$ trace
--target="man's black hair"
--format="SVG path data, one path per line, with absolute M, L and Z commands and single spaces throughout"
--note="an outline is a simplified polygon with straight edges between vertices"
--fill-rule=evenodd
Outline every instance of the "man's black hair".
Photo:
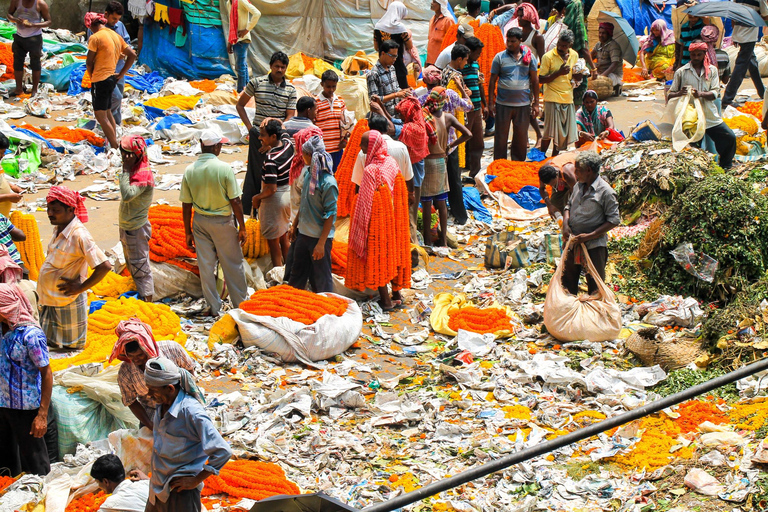
M 278 52 L 273 53 L 271 57 L 269 62 L 270 66 L 274 63 L 279 61 L 280 62 L 287 66 L 289 65 L 289 58 L 286 53 L 280 51 L 276 51 Z
M 310 96 L 304 96 L 299 98 L 297 102 L 296 107 L 297 112 L 304 112 L 316 106 L 315 100 Z
M 370 129 L 378 132 L 382 134 L 386 134 L 388 130 L 388 121 L 386 117 L 380 114 L 376 113 L 371 113 L 369 117 L 368 124 Z
M 96 480 L 101 480 L 105 479 L 115 483 L 122 483 L 125 479 L 125 470 L 120 458 L 112 454 L 108 454 L 99 457 L 94 462 L 89 475 Z

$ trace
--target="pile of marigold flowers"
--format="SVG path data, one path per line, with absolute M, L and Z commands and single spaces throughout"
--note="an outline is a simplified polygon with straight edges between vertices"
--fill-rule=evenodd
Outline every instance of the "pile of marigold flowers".
M 34 281 L 37 281 L 39 274 L 39 270 L 45 259 L 37 222 L 34 215 L 25 213 L 16 210 L 10 213 L 10 220 L 13 225 L 23 231 L 27 239 L 23 242 L 15 242 L 21 258 L 29 272 L 29 278 Z
M 260 221 L 257 219 L 248 219 L 245 224 L 246 236 L 246 242 L 242 248 L 243 254 L 246 258 L 258 258 L 267 254 L 269 254 L 269 249 L 267 239 L 261 236 Z
M 757 122 L 753 118 L 746 115 L 739 115 L 731 118 L 724 118 L 724 122 L 733 130 L 739 130 L 749 135 L 755 135 L 759 129 Z
M 345 275 L 347 266 L 348 248 L 348 244 L 334 239 L 331 252 L 332 272 L 341 276 Z
M 190 81 L 190 85 L 195 88 L 201 91 L 206 93 L 210 93 L 216 90 L 217 84 L 213 80 L 207 79 L 203 79 L 205 80 Z
M 89 315 L 86 344 L 82 352 L 72 357 L 57 359 L 51 359 L 50 364 L 53 372 L 72 366 L 90 363 L 106 362 L 118 338 L 115 333 L 115 329 L 120 321 L 136 317 L 152 327 L 153 334 L 156 340 L 174 340 L 183 346 L 186 342 L 187 335 L 182 331 L 179 317 L 166 304 L 150 303 L 132 298 L 123 297 L 117 300 L 107 302 L 98 310 Z
M 148 216 L 152 229 L 152 236 L 149 243 L 150 251 L 150 260 L 156 262 L 166 262 L 192 272 L 198 273 L 197 267 L 181 259 L 196 259 L 196 254 L 187 248 L 182 213 L 182 208 L 166 205 L 156 205 L 150 207 Z
M 495 55 L 506 50 L 506 46 L 505 39 L 500 28 L 492 23 L 485 23 L 479 26 L 479 21 L 476 20 L 469 23 L 474 28 L 474 35 L 484 43 L 484 48 L 478 61 L 477 61 L 481 72 L 486 78 L 483 86 L 487 98 L 489 93 L 488 89 L 490 81 L 492 61 Z
M 682 433 L 696 432 L 700 424 L 708 421 L 715 424 L 723 424 L 729 422 L 729 417 L 714 404 L 697 400 L 691 400 L 680 405 L 677 411 L 680 415 L 675 421 L 675 423 Z
M 72 128 L 65 126 L 56 126 L 49 130 L 44 130 L 29 124 L 23 123 L 19 127 L 36 133 L 47 139 L 63 140 L 74 143 L 77 143 L 85 140 L 92 145 L 100 147 L 104 147 L 104 139 L 98 136 L 92 131 L 80 128 Z
M 218 475 L 208 477 L 205 481 L 202 493 L 204 497 L 220 494 L 225 494 L 231 497 L 246 498 L 258 500 L 277 495 L 293 495 L 300 494 L 300 488 L 294 483 L 289 481 L 281 467 L 275 464 L 248 460 L 231 460 L 225 465 Z
M 73 500 L 66 507 L 65 512 L 92 512 L 97 511 L 108 496 L 102 490 L 97 493 L 90 493 Z
M 11 47 L 13 45 L 10 43 L 0 43 L 0 64 L 6 65 L 6 70 L 2 76 L 0 76 L 0 80 L 8 80 L 14 78 L 13 63 L 13 55 Z
M 533 186 L 538 187 L 539 183 L 538 173 L 541 163 L 535 162 L 519 162 L 500 159 L 493 162 L 488 166 L 487 175 L 497 177 L 490 182 L 489 187 L 492 192 L 501 191 L 508 193 L 517 193 L 525 186 Z
M 13 477 L 4 476 L 0 476 L 0 494 L 17 480 L 17 478 Z
M 641 74 L 642 70 L 640 68 L 626 67 L 626 65 L 623 69 L 623 83 L 635 83 L 647 80 Z
M 348 304 L 345 300 L 335 297 L 319 295 L 307 290 L 300 290 L 287 285 L 279 285 L 268 289 L 256 291 L 248 300 L 240 304 L 240 309 L 248 313 L 259 316 L 284 317 L 308 325 L 315 323 L 318 319 L 325 315 L 341 316 L 346 312 Z
M 761 121 L 763 120 L 763 101 L 749 101 L 751 102 L 746 102 L 743 106 L 736 108 L 741 112 L 752 115 Z
M 101 281 L 91 288 L 91 290 L 96 296 L 117 298 L 127 292 L 136 290 L 135 283 L 130 275 L 125 277 L 114 272 L 108 272 L 106 276 Z
M 676 458 L 688 459 L 692 457 L 695 450 L 694 446 L 683 448 L 671 454 L 669 449 L 680 443 L 677 438 L 682 432 L 672 419 L 658 415 L 652 415 L 642 419 L 640 425 L 642 431 L 640 441 L 633 445 L 629 452 L 606 459 L 606 461 L 618 463 L 630 469 L 645 469 L 651 471 L 669 464 Z
M 351 132 L 350 137 L 336 171 L 335 176 L 338 185 L 339 193 L 337 203 L 337 217 L 345 217 L 350 215 L 355 194 L 355 184 L 352 183 L 351 179 L 358 153 L 360 152 L 360 147 L 362 135 L 369 130 L 367 119 L 360 119 Z
M 458 310 L 450 316 L 448 326 L 452 330 L 458 332 L 459 329 L 480 334 L 495 333 L 506 331 L 511 331 L 514 327 L 505 309 L 499 308 L 488 308 L 482 309 L 472 306 L 468 306 Z

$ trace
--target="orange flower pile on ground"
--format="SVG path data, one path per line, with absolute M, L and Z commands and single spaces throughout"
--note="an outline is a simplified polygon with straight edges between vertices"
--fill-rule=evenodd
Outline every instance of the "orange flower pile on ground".
M 342 276 L 346 274 L 347 262 L 348 244 L 346 243 L 334 240 L 332 246 L 331 256 L 332 266 L 332 272 Z
M 244 498 L 259 500 L 277 495 L 293 495 L 300 494 L 300 489 L 296 484 L 287 480 L 284 471 L 278 465 L 269 463 L 247 460 L 235 460 L 227 462 L 218 475 L 211 476 L 206 479 L 202 493 L 204 497 L 220 494 L 226 494 L 231 497 Z
M 191 81 L 190 84 L 193 87 L 206 93 L 210 93 L 216 90 L 217 84 L 212 80 L 206 79 L 204 80 Z
M 539 184 L 538 171 L 541 166 L 539 162 L 518 162 L 501 159 L 493 161 L 488 167 L 487 174 L 496 177 L 489 185 L 490 191 L 495 192 L 501 190 L 507 193 L 518 193 L 522 187 L 530 185 L 538 187 Z
M 347 302 L 339 298 L 322 296 L 306 290 L 300 290 L 287 285 L 279 285 L 268 289 L 256 291 L 248 300 L 240 304 L 240 309 L 257 316 L 284 317 L 308 325 L 315 323 L 318 319 L 325 315 L 343 316 L 347 309 Z
M 64 126 L 57 126 L 49 130 L 43 130 L 37 127 L 24 123 L 17 125 L 21 128 L 33 131 L 47 139 L 52 139 L 63 140 L 75 143 L 85 140 L 92 145 L 102 147 L 104 146 L 104 139 L 98 136 L 93 132 L 89 130 L 78 128 L 71 128 Z
M 0 80 L 8 80 L 14 78 L 13 63 L 13 54 L 11 49 L 12 45 L 11 43 L 2 43 L 0 46 L 0 64 L 6 65 L 6 70 L 4 74 L 0 76 Z
M 752 101 L 746 102 L 743 106 L 736 108 L 741 112 L 752 115 L 762 121 L 763 117 L 763 101 Z
M 192 272 L 198 273 L 197 266 L 178 259 L 181 258 L 196 259 L 196 254 L 189 250 L 186 245 L 182 214 L 182 208 L 168 205 L 158 205 L 150 207 L 148 216 L 152 229 L 152 236 L 149 243 L 151 260 L 157 262 L 166 262 Z
M 680 405 L 677 412 L 680 414 L 680 418 L 675 419 L 675 423 L 682 433 L 685 433 L 697 431 L 699 425 L 707 421 L 716 424 L 729 423 L 729 417 L 712 403 L 695 400 L 691 400 Z
M 65 512 L 93 512 L 98 510 L 101 504 L 105 501 L 108 496 L 102 490 L 97 493 L 90 493 L 72 501 L 66 507 Z
M 478 21 L 474 21 L 469 24 L 474 27 L 474 35 L 484 43 L 484 47 L 478 62 L 480 70 L 486 78 L 484 85 L 486 96 L 488 98 L 488 87 L 490 79 L 492 61 L 496 54 L 506 50 L 506 44 L 500 28 L 490 23 L 485 23 L 480 27 Z
M 0 493 L 1 493 L 7 488 L 14 483 L 17 479 L 17 478 L 5 476 L 0 476 Z
M 623 83 L 635 83 L 647 80 L 641 76 L 641 72 L 643 71 L 639 68 L 635 68 L 625 67 L 623 69 Z
M 494 333 L 501 331 L 508 331 L 514 329 L 506 310 L 499 308 L 489 308 L 481 309 L 473 306 L 469 306 L 460 309 L 449 317 L 448 327 L 454 331 L 461 329 L 479 334 Z
M 345 217 L 350 215 L 355 194 L 355 185 L 351 181 L 352 174 L 358 153 L 360 152 L 360 144 L 363 133 L 369 130 L 367 119 L 361 119 L 356 124 L 351 134 L 335 175 L 339 190 L 339 194 L 337 204 L 337 217 Z
M 397 174 L 393 191 L 384 183 L 374 193 L 368 232 L 366 260 L 361 259 L 353 250 L 349 249 L 347 257 L 347 270 L 345 278 L 345 287 L 361 291 L 367 289 L 375 290 L 392 282 L 394 292 L 410 286 L 411 271 L 410 242 L 407 190 L 402 174 Z M 352 217 L 354 217 L 355 201 L 353 208 Z

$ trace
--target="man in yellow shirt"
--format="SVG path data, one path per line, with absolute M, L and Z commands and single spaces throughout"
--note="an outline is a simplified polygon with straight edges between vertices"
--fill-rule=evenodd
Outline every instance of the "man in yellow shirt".
M 541 151 L 546 153 L 551 140 L 555 140 L 552 156 L 558 155 L 559 151 L 567 149 L 568 145 L 575 142 L 578 138 L 575 111 L 573 103 L 573 88 L 571 80 L 580 80 L 582 75 L 573 73 L 572 69 L 578 59 L 578 53 L 571 48 L 574 41 L 574 33 L 569 29 L 565 29 L 560 33 L 556 48 L 543 55 L 539 74 L 539 82 L 544 85 L 544 109 L 545 123 L 541 145 Z

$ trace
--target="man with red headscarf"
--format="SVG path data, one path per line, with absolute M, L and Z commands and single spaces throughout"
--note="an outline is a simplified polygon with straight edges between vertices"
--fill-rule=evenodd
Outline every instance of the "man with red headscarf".
M 54 228 L 53 234 L 47 249 L 47 256 L 40 269 L 37 289 L 41 308 L 40 322 L 50 345 L 57 348 L 80 349 L 84 346 L 86 338 L 88 307 L 87 290 L 99 283 L 112 268 L 106 256 L 96 244 L 83 223 L 88 221 L 87 210 L 84 205 L 85 198 L 78 193 L 62 186 L 52 186 L 47 197 L 47 215 Z M 87 273 L 89 267 L 94 271 L 89 278 Z
M 670 99 L 685 96 L 690 90 L 694 98 L 698 98 L 701 102 L 706 122 L 706 134 L 714 141 L 717 152 L 720 156 L 719 165 L 725 169 L 730 168 L 736 151 L 736 138 L 734 133 L 723 121 L 715 104 L 720 86 L 717 66 L 709 61 L 707 43 L 697 39 L 689 46 L 690 62 L 679 68 L 675 73 L 668 97 Z
M 597 60 L 597 71 L 599 75 L 611 79 L 614 90 L 614 95 L 619 95 L 623 77 L 623 60 L 621 48 L 617 42 L 613 39 L 614 25 L 608 22 L 601 22 L 599 25 L 599 41 L 592 50 L 591 57 Z

